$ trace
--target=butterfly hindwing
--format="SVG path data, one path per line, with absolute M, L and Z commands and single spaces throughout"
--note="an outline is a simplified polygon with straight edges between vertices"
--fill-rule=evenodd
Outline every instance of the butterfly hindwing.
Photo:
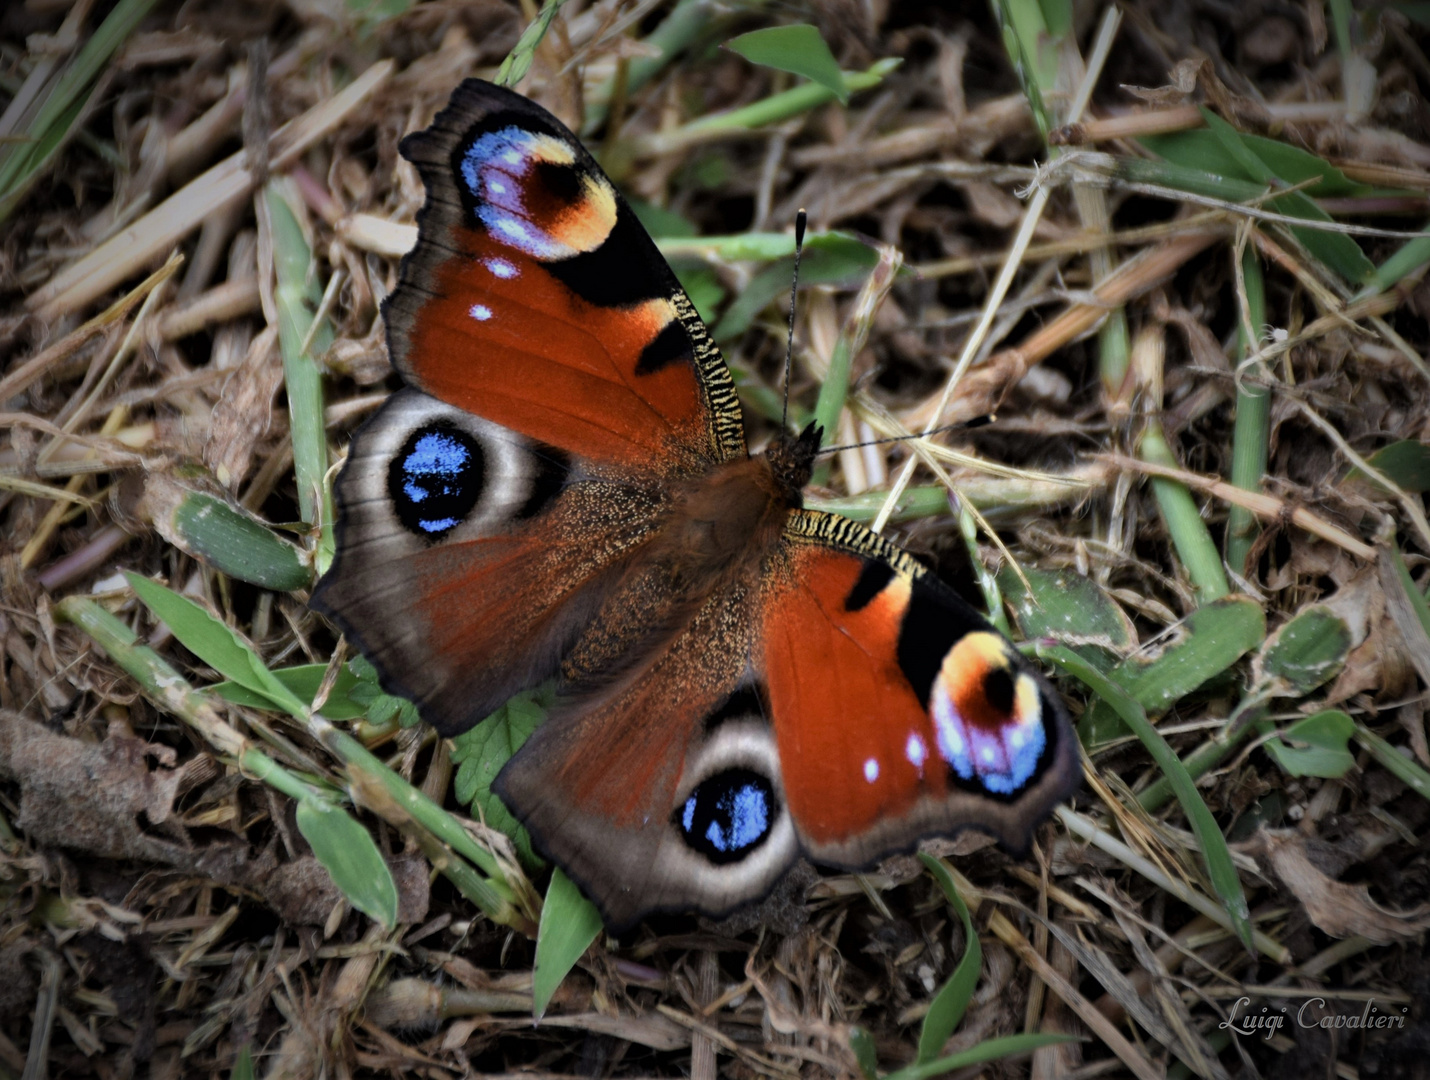
M 1026 847 L 1031 828 L 1076 787 L 1079 773 L 1075 737 L 1059 699 L 1005 638 L 946 586 L 906 554 L 844 518 L 801 510 L 791 516 L 783 547 L 764 586 L 760 664 L 766 681 L 788 807 L 805 851 L 817 861 L 855 869 L 927 837 L 976 826 L 1015 850 Z
M 653 910 L 698 911 L 720 916 L 763 895 L 796 859 L 797 843 L 784 799 L 777 752 L 758 686 L 748 665 L 755 589 L 737 584 L 713 594 L 645 668 L 595 696 L 570 700 L 559 706 L 497 777 L 494 790 L 530 831 L 538 849 L 558 863 L 598 906 L 608 927 L 619 933 Z

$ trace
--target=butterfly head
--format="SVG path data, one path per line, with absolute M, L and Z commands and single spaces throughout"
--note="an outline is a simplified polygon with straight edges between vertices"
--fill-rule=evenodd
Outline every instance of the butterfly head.
M 801 505 L 800 492 L 809 481 L 813 471 L 813 464 L 823 438 L 823 428 L 812 422 L 795 438 L 785 433 L 771 443 L 765 454 L 775 479 L 790 496 L 790 504 Z

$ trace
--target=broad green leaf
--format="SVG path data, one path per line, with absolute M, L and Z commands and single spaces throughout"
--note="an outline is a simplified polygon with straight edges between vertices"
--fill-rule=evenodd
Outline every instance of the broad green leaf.
M 1021 576 L 1009 565 L 998 572 L 997 582 L 1025 639 L 1052 637 L 1085 655 L 1083 646 L 1092 645 L 1113 654 L 1124 653 L 1135 645 L 1135 634 L 1130 620 L 1122 609 L 1097 582 L 1072 570 L 1052 571 L 1027 566 Z
M 854 1054 L 857 1064 L 866 1080 L 877 1080 L 878 1075 L 876 1046 L 873 1039 L 865 1029 L 855 1026 L 850 1029 L 849 1034 L 850 1047 Z
M 523 863 L 529 867 L 541 867 L 542 862 L 532 849 L 529 835 L 491 789 L 492 782 L 511 756 L 516 752 L 546 716 L 538 691 L 518 694 L 472 729 L 453 740 L 452 759 L 458 766 L 454 780 L 454 789 L 458 801 L 479 810 L 486 824 L 502 832 L 511 838 Z
M 1355 759 L 1346 747 L 1354 731 L 1354 721 L 1341 710 L 1325 710 L 1296 722 L 1281 732 L 1281 737 L 1268 740 L 1263 747 L 1284 771 L 1293 776 L 1341 777 L 1355 765 Z
M 1337 190 L 1333 167 L 1323 163 L 1323 168 L 1312 168 L 1311 163 L 1288 154 L 1265 152 L 1264 144 L 1253 145 L 1227 122 L 1206 108 L 1202 110 L 1208 128 L 1144 138 L 1140 141 L 1155 153 L 1178 166 L 1201 171 L 1209 180 L 1246 181 L 1265 187 L 1289 186 L 1295 182 L 1275 172 L 1272 162 L 1292 167 L 1303 180 L 1316 175 Z M 1358 285 L 1370 279 L 1376 269 L 1360 248 L 1348 235 L 1319 229 L 1292 227 L 1291 231 L 1305 247 L 1348 281 Z M 1267 204 L 1279 213 L 1316 221 L 1332 220 L 1314 202 L 1310 194 L 1298 191 L 1274 197 Z M 1230 190 L 1202 192 L 1243 202 L 1248 196 L 1236 196 Z M 1322 194 L 1318 186 L 1311 194 Z
M 267 698 L 280 708 L 299 718 L 306 714 L 307 705 L 272 674 L 252 650 L 237 634 L 196 603 L 151 580 L 132 573 L 126 573 L 126 579 L 144 604 L 171 629 L 177 640 L 207 664 L 232 681 Z
M 598 911 L 558 867 L 553 872 L 544 903 L 539 926 L 533 975 L 533 1017 L 540 1021 L 552 997 L 566 976 L 601 931 L 602 922 Z
M 1420 494 L 1430 490 L 1430 445 L 1416 440 L 1400 440 L 1378 450 L 1367 459 L 1370 465 L 1406 493 Z M 1354 466 L 1347 474 L 1346 479 L 1371 484 L 1376 483 Z
M 386 725 L 396 716 L 402 728 L 410 728 L 420 722 L 420 716 L 415 705 L 407 699 L 386 693 L 381 689 L 376 668 L 360 654 L 349 661 L 348 667 L 358 680 L 350 692 L 351 700 L 363 708 L 366 717 L 373 725 Z
M 176 502 L 166 525 L 156 521 L 167 538 L 195 558 L 234 578 L 277 591 L 291 591 L 309 586 L 314 575 L 305 555 L 297 546 L 279 537 L 258 520 L 222 499 L 200 492 L 187 492 Z
M 1229 596 L 1207 603 L 1189 615 L 1182 625 L 1182 640 L 1168 647 L 1157 659 L 1147 662 L 1134 657 L 1122 663 L 1111 672 L 1111 678 L 1149 713 L 1160 715 L 1185 696 L 1222 673 L 1262 642 L 1266 633 L 1264 608 L 1246 596 Z M 1099 702 L 1089 709 L 1078 725 L 1080 734 L 1088 750 L 1127 733 L 1108 702 Z
M 737 36 L 726 43 L 727 47 L 753 63 L 803 76 L 830 89 L 844 103 L 848 103 L 849 91 L 837 62 L 816 28 L 806 23 L 761 29 Z
M 949 872 L 936 858 L 921 852 L 918 857 L 933 876 L 963 924 L 966 943 L 965 952 L 951 976 L 934 998 L 921 1028 L 917 1059 L 920 1064 L 933 1060 L 956 1029 L 963 1017 L 977 985 L 982 963 L 981 944 L 970 914 Z
M 390 871 L 368 831 L 344 811 L 315 797 L 299 800 L 296 812 L 298 828 L 349 903 L 390 930 L 396 924 L 398 896 Z
M 1077 678 L 1115 710 L 1121 719 L 1146 748 L 1173 788 L 1200 844 L 1214 890 L 1221 899 L 1241 940 L 1250 949 L 1252 944 L 1252 929 L 1245 894 L 1224 837 L 1185 766 L 1158 730 L 1151 725 L 1141 705 L 1128 693 L 1076 654 L 1061 646 L 1050 646 L 1037 649 L 1037 655 Z
M 1396 546 L 1389 545 L 1389 560 L 1411 610 L 1405 615 L 1415 618 L 1426 636 L 1430 638 L 1430 600 L 1417 586 L 1404 561 L 1404 557 Z M 1416 649 L 1413 639 L 1416 630 L 1413 623 L 1401 623 L 1397 609 L 1400 602 L 1392 595 L 1390 604 L 1392 617 L 1396 619 L 1402 634 L 1411 644 L 1412 652 Z
M 1302 609 L 1267 641 L 1258 658 L 1259 681 L 1275 680 L 1287 695 L 1304 696 L 1337 675 L 1343 667 L 1351 647 L 1351 633 L 1345 621 L 1325 605 L 1314 604 Z

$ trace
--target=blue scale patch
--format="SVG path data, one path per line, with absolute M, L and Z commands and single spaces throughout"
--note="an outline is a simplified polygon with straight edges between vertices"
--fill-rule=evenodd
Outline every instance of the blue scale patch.
M 977 784 L 993 794 L 1012 797 L 1023 788 L 1034 775 L 1042 758 L 1047 740 L 1039 715 L 1012 715 L 996 729 L 990 729 L 968 722 L 960 712 L 940 679 L 935 683 L 930 703 L 930 712 L 936 731 L 939 754 L 959 779 Z
M 498 239 L 540 260 L 563 258 L 572 254 L 569 248 L 536 225 L 522 198 L 530 170 L 542 159 L 543 141 L 552 137 L 511 126 L 483 134 L 474 140 L 462 156 L 459 168 L 462 179 L 475 204 L 475 214 Z
M 724 771 L 706 779 L 694 789 L 675 817 L 675 822 L 687 844 L 717 865 L 736 862 L 746 857 L 767 839 L 779 810 L 778 802 L 768 778 L 749 769 L 737 768 Z
M 417 535 L 427 539 L 439 538 L 465 520 L 477 503 L 485 486 L 484 457 L 480 444 L 468 433 L 444 420 L 422 427 L 411 433 L 389 465 L 388 488 L 396 515 L 403 525 Z

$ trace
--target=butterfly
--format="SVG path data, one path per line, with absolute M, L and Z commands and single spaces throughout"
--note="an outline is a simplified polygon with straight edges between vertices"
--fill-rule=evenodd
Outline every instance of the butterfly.
M 822 433 L 782 434 L 752 457 L 731 375 L 700 317 L 627 203 L 573 134 L 540 106 L 504 88 L 468 79 L 430 126 L 400 144 L 427 186 L 417 242 L 384 309 L 391 360 L 405 383 L 355 436 L 337 483 L 337 556 L 311 599 L 377 667 L 386 691 L 408 697 L 443 736 L 468 730 L 518 692 L 555 679 L 557 700 L 547 719 L 495 777 L 494 789 L 543 853 L 581 887 L 616 932 L 659 910 L 723 915 L 762 897 L 798 859 L 856 870 L 932 836 L 976 827 L 1015 849 L 1080 779 L 1076 741 L 1060 698 L 993 626 L 911 555 L 848 519 L 802 506 Z

